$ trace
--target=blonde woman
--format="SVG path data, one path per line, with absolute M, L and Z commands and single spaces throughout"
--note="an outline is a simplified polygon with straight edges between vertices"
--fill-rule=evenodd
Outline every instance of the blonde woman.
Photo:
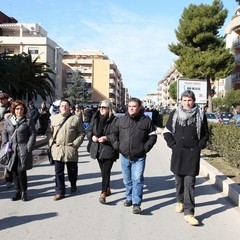
M 90 150 L 90 154 L 93 159 L 97 159 L 101 171 L 102 181 L 102 189 L 101 194 L 99 200 L 100 203 L 105 204 L 106 202 L 106 197 L 111 194 L 110 185 L 110 177 L 111 171 L 114 161 L 116 161 L 118 157 L 118 151 L 114 150 L 109 140 L 110 131 L 113 127 L 115 123 L 117 118 L 114 114 L 113 105 L 109 100 L 104 100 L 99 103 L 98 110 L 94 114 L 91 121 L 90 125 L 87 131 L 87 136 L 91 143 Z

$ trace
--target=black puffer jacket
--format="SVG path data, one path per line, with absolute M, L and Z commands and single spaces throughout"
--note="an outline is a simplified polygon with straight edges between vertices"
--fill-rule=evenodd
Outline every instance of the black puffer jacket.
M 90 147 L 89 145 L 90 150 L 90 154 L 91 158 L 96 159 L 96 158 L 104 160 L 105 159 L 110 159 L 114 161 L 119 158 L 119 153 L 112 146 L 110 141 L 108 141 L 100 143 L 92 142 L 92 136 L 97 136 L 97 131 L 99 123 L 99 116 L 100 112 L 98 111 L 96 112 L 95 112 L 93 116 L 89 127 L 88 128 L 87 132 L 87 136 L 90 142 Z M 103 129 L 103 136 L 107 136 L 108 140 L 111 131 L 117 119 L 117 117 L 113 115 L 111 115 L 107 120 Z
M 135 117 L 131 117 L 127 112 L 126 114 L 118 119 L 112 132 L 111 136 L 111 140 L 113 147 L 121 153 L 125 157 L 133 161 L 145 156 L 147 152 L 149 152 L 156 142 L 157 138 L 155 131 L 156 130 L 153 124 L 151 119 L 143 114 L 141 114 Z

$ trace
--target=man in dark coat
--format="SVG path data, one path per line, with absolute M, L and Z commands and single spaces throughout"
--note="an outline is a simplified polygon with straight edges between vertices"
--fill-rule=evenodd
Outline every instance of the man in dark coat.
M 39 112 L 37 106 L 36 108 L 33 102 L 34 101 L 29 101 L 28 106 L 29 104 L 30 114 L 30 119 L 32 119 L 34 123 L 35 124 L 36 124 L 38 119 L 39 119 Z
M 189 90 L 185 90 L 181 96 L 181 104 L 178 105 L 177 109 L 173 111 L 170 115 L 163 133 L 164 139 L 166 140 L 168 147 L 172 148 L 171 167 L 171 171 L 175 174 L 176 194 L 177 201 L 176 212 L 180 213 L 184 212 L 185 221 L 192 225 L 197 225 L 199 224 L 198 220 L 194 217 L 195 207 L 195 185 L 196 177 L 199 173 L 200 157 L 201 149 L 205 148 L 207 142 L 209 138 L 209 131 L 205 114 L 195 102 L 196 101 L 194 93 Z
M 128 112 L 117 120 L 112 132 L 111 137 L 111 142 L 114 148 L 121 153 L 120 157 L 122 169 L 123 177 L 123 181 L 126 188 L 126 200 L 123 205 L 127 207 L 133 205 L 133 214 L 140 214 L 141 210 L 140 206 L 142 201 L 143 194 L 144 176 L 145 163 L 146 159 L 146 155 L 156 143 L 157 137 L 155 130 L 156 130 L 150 118 L 144 114 L 142 103 L 138 98 L 130 98 L 128 105 Z

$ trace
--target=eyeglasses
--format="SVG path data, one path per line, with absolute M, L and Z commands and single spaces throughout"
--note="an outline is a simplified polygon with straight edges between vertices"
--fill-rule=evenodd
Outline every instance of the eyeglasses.
M 107 109 L 109 107 L 104 106 L 100 106 L 97 108 L 102 109 Z
M 17 107 L 17 108 L 14 109 L 16 110 L 24 110 L 24 108 Z

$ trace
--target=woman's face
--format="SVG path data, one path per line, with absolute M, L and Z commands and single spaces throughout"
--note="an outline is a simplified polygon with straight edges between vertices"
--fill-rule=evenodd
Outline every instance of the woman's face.
M 20 105 L 16 106 L 15 110 L 15 114 L 16 118 L 19 118 L 23 116 L 24 114 L 24 109 L 23 105 Z
M 109 114 L 109 108 L 106 103 L 101 103 L 100 107 L 99 105 L 100 114 L 106 116 Z

